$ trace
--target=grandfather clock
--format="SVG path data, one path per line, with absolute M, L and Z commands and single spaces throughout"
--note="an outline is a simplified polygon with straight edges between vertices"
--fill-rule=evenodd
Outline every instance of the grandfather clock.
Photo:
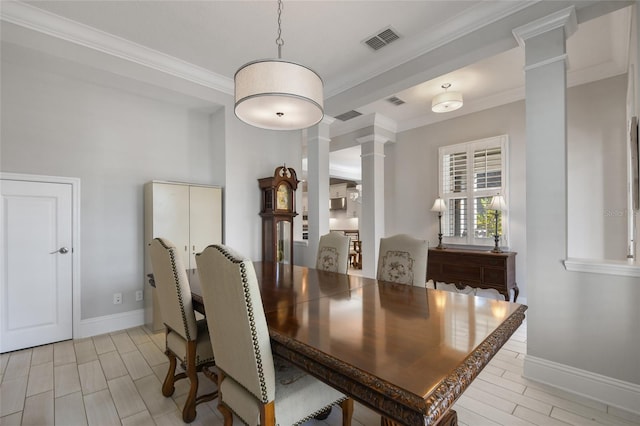
M 295 210 L 295 191 L 299 182 L 294 169 L 284 166 L 276 167 L 274 176 L 258 179 L 262 198 L 260 215 L 262 219 L 262 261 L 279 262 L 293 264 L 293 218 L 298 214 Z

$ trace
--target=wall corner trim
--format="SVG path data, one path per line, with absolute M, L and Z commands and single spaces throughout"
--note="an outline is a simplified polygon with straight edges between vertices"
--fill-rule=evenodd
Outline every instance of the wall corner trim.
M 545 384 L 582 396 L 589 398 L 620 409 L 636 415 L 640 415 L 640 408 L 638 404 L 640 397 L 640 385 L 620 380 L 537 357 L 525 355 L 523 376 L 528 379 Z

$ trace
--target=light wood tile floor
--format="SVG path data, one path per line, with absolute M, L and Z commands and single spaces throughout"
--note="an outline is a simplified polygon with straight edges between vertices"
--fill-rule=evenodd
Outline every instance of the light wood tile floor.
M 161 384 L 169 364 L 163 353 L 163 333 L 152 333 L 142 326 L 132 329 L 75 341 L 68 341 L 0 355 L 0 425 L 72 426 L 76 425 L 125 426 L 152 425 L 165 426 L 182 425 L 180 408 L 186 399 L 187 381 L 178 382 L 175 393 L 170 399 L 161 396 Z M 558 425 L 640 425 L 640 418 L 600 403 L 524 379 L 521 375 L 526 345 L 526 326 L 522 325 L 455 405 L 460 425 L 467 426 L 502 425 L 508 426 L 529 425 L 553 426 Z M 192 425 L 223 425 L 215 400 L 198 406 L 198 415 Z M 356 402 L 353 426 L 380 425 L 380 417 Z M 304 425 L 341 425 L 340 409 L 334 409 L 327 420 L 309 422 Z M 215 387 L 203 376 L 200 382 L 203 393 Z

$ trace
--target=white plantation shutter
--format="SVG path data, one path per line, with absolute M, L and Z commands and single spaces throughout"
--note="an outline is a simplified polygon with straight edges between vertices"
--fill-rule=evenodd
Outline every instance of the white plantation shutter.
M 491 189 L 501 187 L 502 156 L 500 147 L 475 150 L 474 153 L 474 162 L 473 166 L 474 172 L 474 190 Z
M 446 242 L 453 243 L 479 245 L 492 245 L 495 226 L 495 215 L 486 208 L 494 195 L 501 194 L 508 200 L 505 178 L 507 169 L 506 157 L 508 138 L 504 135 L 496 137 L 460 144 L 447 146 L 439 148 L 440 166 L 440 196 L 447 202 L 447 211 L 443 216 L 443 232 Z M 503 236 L 503 245 L 507 242 L 507 227 L 505 215 L 501 215 L 500 232 Z
M 466 193 L 467 189 L 467 152 L 454 152 L 454 153 L 443 155 L 443 193 L 449 194 L 454 193 Z

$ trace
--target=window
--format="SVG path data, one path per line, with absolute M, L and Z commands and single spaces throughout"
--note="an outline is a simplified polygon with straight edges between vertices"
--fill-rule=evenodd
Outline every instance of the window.
M 507 203 L 507 151 L 508 139 L 507 134 L 486 139 L 466 143 L 447 146 L 439 148 L 439 181 L 441 198 L 445 200 L 448 211 L 443 214 L 443 236 L 446 243 L 474 245 L 494 245 L 495 213 L 487 208 L 493 196 L 499 194 L 503 195 Z M 501 237 L 501 245 L 508 245 L 508 223 L 504 212 L 498 217 L 498 233 Z

